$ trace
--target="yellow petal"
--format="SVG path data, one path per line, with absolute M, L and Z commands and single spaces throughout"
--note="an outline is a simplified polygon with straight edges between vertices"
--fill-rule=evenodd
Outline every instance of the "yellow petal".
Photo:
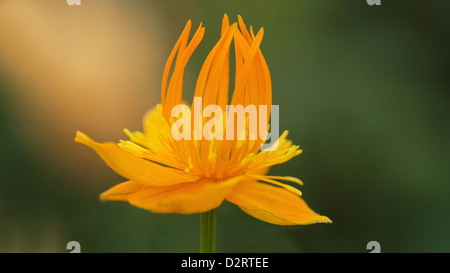
M 165 187 L 147 187 L 138 192 L 128 196 L 128 200 L 132 205 L 157 213 L 168 213 L 189 214 L 205 212 L 218 207 L 223 201 L 232 191 L 236 184 L 240 181 L 241 177 L 235 177 L 229 180 L 218 182 L 214 182 L 204 179 L 191 183 L 185 183 L 177 185 Z
M 149 186 L 167 186 L 187 182 L 197 181 L 198 177 L 177 169 L 163 166 L 138 157 L 118 147 L 116 143 L 111 142 L 101 143 L 97 143 L 86 135 L 78 131 L 75 138 L 75 141 L 86 145 L 95 150 L 100 157 L 104 160 L 107 165 L 120 175 L 130 180 Z
M 237 205 L 246 213 L 260 220 L 274 224 L 283 225 L 304 225 L 323 222 L 326 223 L 332 223 L 328 217 L 319 215 L 312 211 L 299 196 L 283 188 L 278 187 L 250 180 L 246 180 L 240 182 L 233 190 L 230 196 L 225 199 Z
M 150 119 L 154 112 L 157 111 L 157 106 L 153 107 L 146 111 L 143 117 L 142 122 L 142 126 L 144 127 L 142 127 L 144 131 L 144 133 L 148 133 L 146 131 L 147 127 L 146 124 Z
M 258 168 L 250 170 L 249 173 L 249 174 L 258 175 L 266 175 L 268 172 L 270 168 L 271 167 L 261 167 L 263 168 Z
M 134 193 L 135 193 L 141 190 L 145 187 L 143 184 L 138 183 L 134 181 L 127 181 L 114 186 L 100 195 L 100 199 L 104 201 L 108 200 L 109 201 L 128 201 L 128 195 Z

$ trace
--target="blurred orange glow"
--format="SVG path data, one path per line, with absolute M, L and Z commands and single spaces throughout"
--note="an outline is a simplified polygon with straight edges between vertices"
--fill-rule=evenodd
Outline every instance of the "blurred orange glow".
M 73 142 L 76 130 L 80 129 L 99 139 L 118 139 L 124 136 L 121 128 L 139 129 L 142 114 L 159 101 L 160 84 L 163 66 L 166 57 L 163 53 L 169 50 L 160 30 L 162 23 L 154 10 L 149 9 L 142 13 L 138 6 L 134 6 L 126 1 L 99 0 L 93 1 L 82 1 L 82 6 L 68 6 L 66 1 L 3 0 L 0 4 L 0 67 L 8 84 L 8 94 L 14 104 L 14 111 L 12 115 L 16 122 L 18 131 L 24 134 L 39 152 L 49 156 L 51 164 L 59 164 L 75 175 L 80 172 L 104 170 L 91 163 L 103 164 L 90 151 Z

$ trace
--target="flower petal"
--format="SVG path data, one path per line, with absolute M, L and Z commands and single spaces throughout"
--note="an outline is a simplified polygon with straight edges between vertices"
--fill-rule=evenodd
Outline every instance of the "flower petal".
M 282 188 L 247 179 L 241 182 L 234 188 L 232 193 L 225 199 L 239 206 L 246 213 L 260 220 L 274 224 L 283 225 L 303 225 L 323 222 L 328 223 L 332 223 L 328 217 L 319 215 L 312 211 L 299 196 Z
M 141 190 L 145 187 L 143 184 L 138 183 L 134 181 L 127 181 L 114 186 L 100 195 L 100 199 L 104 201 L 108 200 L 109 201 L 128 201 L 128 195 L 134 193 L 135 193 Z
M 258 175 L 266 175 L 268 172 L 270 168 L 271 167 L 261 167 L 263 168 L 259 168 L 253 169 L 248 171 L 249 174 Z
M 189 214 L 206 212 L 219 206 L 227 196 L 231 193 L 233 189 L 243 177 L 235 177 L 229 180 L 218 182 L 214 182 L 204 179 L 191 183 L 185 183 L 177 185 L 165 187 L 147 187 L 136 193 L 128 195 L 128 200 L 132 205 L 157 213 L 168 213 Z
M 107 165 L 120 175 L 126 178 L 148 186 L 166 186 L 189 182 L 197 181 L 199 177 L 177 169 L 163 166 L 141 158 L 134 155 L 118 147 L 116 143 L 111 142 L 101 143 L 96 142 L 86 135 L 78 131 L 75 138 L 75 141 L 86 145 L 95 150 L 100 157 L 104 160 Z

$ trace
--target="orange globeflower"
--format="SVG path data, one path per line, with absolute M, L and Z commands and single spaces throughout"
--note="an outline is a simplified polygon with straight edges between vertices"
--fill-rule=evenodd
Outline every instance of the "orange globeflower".
M 281 176 L 270 176 L 266 174 L 270 166 L 284 163 L 300 153 L 299 147 L 286 140 L 287 131 L 283 133 L 275 144 L 277 148 L 272 150 L 260 150 L 263 139 L 232 140 L 228 139 L 216 140 L 198 139 L 194 131 L 190 139 L 173 140 L 171 127 L 175 122 L 171 115 L 175 106 L 182 104 L 183 83 L 184 69 L 189 59 L 203 37 L 205 28 L 200 25 L 188 44 L 188 40 L 191 24 L 189 20 L 169 57 L 163 74 L 161 104 L 144 116 L 144 132 L 132 132 L 125 130 L 130 140 L 122 141 L 117 144 L 112 142 L 98 143 L 83 133 L 77 132 L 75 140 L 86 145 L 95 150 L 108 166 L 128 180 L 109 189 L 100 196 L 101 200 L 126 201 L 137 207 L 157 213 L 171 213 L 188 214 L 208 212 L 220 206 L 224 199 L 235 204 L 248 214 L 263 221 L 280 225 L 301 225 L 322 222 L 331 223 L 329 218 L 319 215 L 312 211 L 300 197 L 301 192 L 295 188 L 277 180 L 287 181 L 302 184 L 297 178 Z M 263 35 L 263 28 L 255 36 L 250 26 L 250 33 L 239 16 L 238 23 L 230 25 L 226 14 L 222 25 L 221 38 L 208 55 L 198 77 L 194 97 L 202 99 L 203 107 L 214 104 L 224 110 L 229 101 L 229 56 L 231 43 L 234 41 L 236 65 L 234 90 L 230 105 L 266 105 L 270 109 L 272 101 L 271 79 L 267 65 L 259 48 Z M 249 135 L 249 126 L 245 126 L 245 136 Z M 169 73 L 174 62 L 174 67 L 169 81 Z

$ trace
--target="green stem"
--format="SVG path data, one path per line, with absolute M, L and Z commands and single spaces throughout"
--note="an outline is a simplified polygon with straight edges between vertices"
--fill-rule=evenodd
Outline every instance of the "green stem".
M 217 208 L 210 211 L 201 214 L 200 225 L 200 253 L 215 253 L 216 237 L 216 232 L 217 212 Z

